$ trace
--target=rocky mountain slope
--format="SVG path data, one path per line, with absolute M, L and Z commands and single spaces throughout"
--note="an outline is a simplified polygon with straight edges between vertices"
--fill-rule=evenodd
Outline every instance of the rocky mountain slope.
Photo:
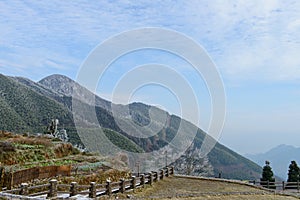
M 37 132 L 43 132 L 46 128 L 50 120 L 55 118 L 59 119 L 60 123 L 67 131 L 71 142 L 75 144 L 81 143 L 75 127 L 74 120 L 81 122 L 77 126 L 84 130 L 88 137 L 93 135 L 99 126 L 108 130 L 105 134 L 110 134 L 114 136 L 108 137 L 113 143 L 120 143 L 120 140 L 124 141 L 129 140 L 122 146 L 128 146 L 129 142 L 135 144 L 130 146 L 130 150 L 139 152 L 140 151 L 150 152 L 161 148 L 168 144 L 176 135 L 180 124 L 184 124 L 184 131 L 188 137 L 196 129 L 196 136 L 194 140 L 195 150 L 201 148 L 206 133 L 189 122 L 175 115 L 171 115 L 167 112 L 154 107 L 140 103 L 134 103 L 127 105 L 116 105 L 95 95 L 68 77 L 60 75 L 53 75 L 45 78 L 37 83 L 25 78 L 15 77 L 7 77 L 0 74 L 0 106 L 1 110 L 0 115 L 0 129 L 11 131 L 20 132 L 30 131 Z M 261 172 L 261 167 L 242 156 L 236 153 L 218 142 L 204 161 L 212 166 L 215 177 L 222 171 L 222 176 L 226 178 L 247 179 L 254 179 L 259 177 Z M 150 115 L 152 111 L 157 115 L 166 117 L 166 123 L 163 123 L 159 120 L 154 121 L 153 126 L 149 128 L 149 133 L 159 126 L 163 126 L 157 134 L 145 138 L 135 137 L 130 132 L 135 131 L 129 123 L 129 119 L 133 119 L 135 125 L 144 126 L 150 123 Z M 72 104 L 75 104 L 81 108 L 79 113 L 72 113 Z M 96 112 L 96 120 L 88 116 L 91 110 Z M 118 123 L 125 124 L 125 128 L 120 128 Z M 112 110 L 117 111 L 113 116 Z M 74 91 L 77 92 L 74 96 Z

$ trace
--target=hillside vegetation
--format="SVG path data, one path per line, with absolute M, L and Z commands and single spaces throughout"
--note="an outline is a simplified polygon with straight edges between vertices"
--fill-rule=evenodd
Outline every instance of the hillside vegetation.
M 120 148 L 132 152 L 152 152 L 166 146 L 178 135 L 179 125 L 184 125 L 182 131 L 187 136 L 197 133 L 194 139 L 194 146 L 200 149 L 207 134 L 203 131 L 191 123 L 187 121 L 158 108 L 140 103 L 134 103 L 127 105 L 115 105 L 97 96 L 67 77 L 59 75 L 53 75 L 45 78 L 37 83 L 25 78 L 15 77 L 7 77 L 0 74 L 0 130 L 4 130 L 22 133 L 26 132 L 43 133 L 52 119 L 58 119 L 60 128 L 64 127 L 67 131 L 71 144 L 81 144 L 83 140 L 90 142 L 94 142 L 97 148 L 97 140 L 89 139 L 98 134 L 99 125 L 104 128 L 105 136 L 114 144 Z M 209 164 L 213 166 L 214 176 L 222 172 L 222 177 L 226 178 L 245 179 L 258 179 L 261 173 L 261 167 L 249 160 L 218 143 L 207 156 Z M 154 127 L 161 127 L 159 132 L 148 137 L 136 137 L 131 133 L 135 130 L 130 126 L 131 120 L 137 125 L 142 127 L 147 126 L 150 122 L 154 124 Z M 155 112 L 156 119 L 150 119 L 150 110 Z M 72 108 L 73 102 L 79 108 L 76 114 Z M 119 127 L 116 120 L 126 126 L 126 129 Z M 112 114 L 112 105 L 117 109 L 117 113 Z M 79 137 L 78 130 L 82 132 L 85 137 Z M 91 112 L 96 113 L 96 119 L 92 118 Z M 166 116 L 166 121 L 160 120 L 161 116 Z M 77 121 L 76 128 L 73 120 L 74 118 Z M 147 131 L 151 134 L 153 130 L 151 128 Z M 72 95 L 76 92 L 75 99 Z M 183 137 L 180 142 L 185 140 Z M 75 86 L 77 90 L 73 90 Z
M 71 165 L 72 167 L 72 174 L 68 177 L 57 177 L 60 182 L 69 184 L 70 182 L 75 181 L 80 184 L 87 185 L 93 181 L 99 183 L 105 182 L 107 178 L 117 182 L 120 178 L 126 177 L 124 178 L 130 177 L 130 172 L 125 163 L 123 163 L 121 158 L 115 157 L 116 158 L 104 157 L 96 153 L 91 153 L 81 152 L 71 144 L 63 142 L 55 138 L 44 135 L 40 136 L 31 135 L 31 136 L 26 135 L 14 134 L 10 132 L 0 131 L 0 159 L 1 167 L 4 167 L 5 171 L 13 172 L 34 167 L 52 166 Z M 39 183 L 47 182 L 49 180 L 38 180 Z M 109 166 L 117 167 L 120 170 L 115 170 Z

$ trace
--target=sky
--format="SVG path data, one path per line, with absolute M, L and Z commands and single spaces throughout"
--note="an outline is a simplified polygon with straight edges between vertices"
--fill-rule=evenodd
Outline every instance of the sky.
M 37 81 L 49 75 L 59 73 L 75 79 L 82 65 L 92 50 L 108 39 L 125 31 L 147 27 L 157 27 L 176 31 L 185 35 L 201 45 L 215 64 L 224 84 L 226 95 L 226 118 L 223 130 L 218 140 L 223 144 L 242 154 L 264 152 L 280 144 L 287 144 L 299 147 L 300 133 L 300 1 L 284 0 L 251 0 L 237 1 L 231 0 L 149 1 L 63 1 L 22 1 L 0 0 L 0 73 L 12 76 L 22 76 Z M 182 76 L 191 86 L 198 100 L 198 107 L 200 111 L 200 127 L 207 131 L 212 108 L 210 95 L 204 80 L 193 69 L 190 65 L 177 56 L 164 51 L 145 49 L 121 57 L 110 65 L 101 78 L 96 91 L 102 97 L 111 99 L 114 88 L 120 79 L 129 72 L 139 66 L 151 63 L 157 63 L 169 66 Z M 172 90 L 167 86 L 151 84 L 141 87 L 131 93 L 130 101 L 140 101 L 164 108 L 171 113 L 180 115 L 182 111 L 180 106 L 180 102 Z M 119 92 L 114 99 L 117 103 L 126 103 L 128 94 Z M 193 114 L 195 107 L 184 108 Z M 172 78 L 161 74 L 162 77 L 172 80 Z

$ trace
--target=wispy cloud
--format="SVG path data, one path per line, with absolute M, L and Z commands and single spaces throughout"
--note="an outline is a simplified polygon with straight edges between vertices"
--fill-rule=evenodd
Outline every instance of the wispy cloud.
M 82 1 L 62 1 L 58 0 L 46 1 L 18 1 L 2 0 L 0 4 L 0 72 L 5 74 L 23 76 L 36 80 L 53 73 L 60 73 L 75 78 L 80 66 L 91 50 L 106 39 L 121 32 L 142 27 L 162 27 L 172 29 L 183 33 L 192 38 L 205 48 L 218 67 L 229 89 L 228 96 L 228 104 L 237 110 L 253 106 L 252 100 L 258 96 L 265 102 L 256 102 L 253 110 L 259 110 L 267 104 L 280 97 L 280 101 L 286 102 L 290 110 L 298 106 L 299 99 L 300 65 L 300 1 L 294 0 L 246 0 L 242 1 L 228 0 L 201 0 L 178 1 L 168 0 L 159 2 L 147 0 L 135 1 L 128 0 L 110 1 L 103 0 L 90 2 Z M 204 83 L 195 77 L 190 65 L 168 56 L 156 52 L 149 55 L 143 54 L 137 54 L 129 59 L 120 59 L 118 63 L 121 67 L 112 67 L 109 72 L 116 76 L 105 79 L 105 88 L 101 93 L 108 94 L 113 85 L 108 85 L 114 82 L 133 66 L 144 64 L 140 61 L 164 64 L 175 67 L 182 75 L 190 81 L 193 88 L 202 99 L 203 95 L 199 85 Z M 266 115 L 269 119 L 270 123 L 263 128 L 257 127 L 257 132 L 280 129 L 272 115 Z M 237 133 L 249 127 L 240 122 L 241 129 L 234 127 L 243 119 L 239 116 L 247 114 L 242 113 L 232 120 L 231 128 L 236 130 L 228 130 Z M 292 128 L 298 130 L 299 126 L 294 119 L 298 115 L 289 115 L 288 109 L 282 109 L 286 122 L 290 121 L 294 122 Z M 260 84 L 276 85 L 271 91 L 255 92 L 261 90 Z M 275 88 L 279 84 L 281 88 L 289 84 L 294 84 L 294 88 L 285 88 L 279 91 Z M 253 127 L 259 118 L 259 114 L 253 113 Z M 247 89 L 256 91 L 243 100 L 243 96 L 247 95 Z M 148 97 L 139 95 L 139 99 L 145 101 Z M 295 91 L 295 95 L 289 95 L 286 91 Z M 278 105 L 274 104 L 269 110 L 274 110 Z M 205 102 L 202 106 L 206 108 L 209 103 Z M 297 102 L 291 106 L 289 102 Z M 118 100 L 122 100 L 121 93 Z M 250 82 L 252 88 L 248 88 Z M 240 103 L 242 98 L 244 103 Z M 190 108 L 191 112 L 195 108 Z
M 300 75 L 299 68 L 300 60 L 298 54 L 300 47 L 299 40 L 300 24 L 300 15 L 297 8 L 300 8 L 300 1 L 271 1 L 223 1 L 211 3 L 210 1 L 182 1 L 176 3 L 167 1 L 159 3 L 148 1 L 119 1 L 113 2 L 101 1 L 90 4 L 80 2 L 44 1 L 40 2 L 6 1 L 0 2 L 0 29 L 0 41 L 1 47 L 14 50 L 19 47 L 28 48 L 35 60 L 44 59 L 50 59 L 58 64 L 63 62 L 64 57 L 73 58 L 77 64 L 78 60 L 83 60 L 91 49 L 106 38 L 119 32 L 138 27 L 151 26 L 157 26 L 171 28 L 182 32 L 192 37 L 206 48 L 221 69 L 226 78 L 233 79 L 237 77 L 246 79 L 250 78 L 261 79 L 267 77 L 271 80 L 298 80 Z M 48 55 L 51 51 L 57 53 L 50 58 L 40 57 L 41 51 Z M 46 64 L 40 61 L 34 64 L 27 63 L 29 68 L 33 65 L 42 67 Z M 5 51 L 1 54 L 2 60 L 9 57 Z M 22 58 L 14 62 L 23 62 Z M 22 57 L 21 52 L 16 52 Z M 25 60 L 29 59 L 27 54 Z M 259 77 L 257 72 L 261 72 Z M 44 50 L 40 51 L 42 46 Z

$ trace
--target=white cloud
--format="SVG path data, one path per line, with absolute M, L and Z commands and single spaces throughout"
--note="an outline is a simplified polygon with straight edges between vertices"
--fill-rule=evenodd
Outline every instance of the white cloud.
M 169 28 L 183 33 L 200 43 L 208 52 L 219 68 L 227 84 L 242 86 L 244 82 L 249 83 L 258 90 L 262 89 L 258 85 L 262 82 L 274 83 L 284 87 L 286 83 L 292 83 L 298 87 L 300 79 L 300 1 L 288 0 L 246 0 L 242 1 L 226 0 L 206 0 L 174 1 L 168 0 L 160 2 L 147 0 L 137 1 L 98 1 L 90 3 L 79 1 L 61 1 L 57 0 L 47 1 L 15 1 L 5 0 L 0 2 L 0 73 L 23 76 L 36 80 L 53 73 L 59 73 L 66 74 L 74 78 L 81 63 L 91 50 L 101 42 L 115 34 L 135 28 L 151 26 Z M 246 124 L 249 119 L 240 116 L 248 116 L 248 110 L 231 117 L 230 132 L 240 133 L 244 129 L 250 130 L 254 127 L 256 132 L 274 131 L 282 128 L 286 125 L 290 126 L 288 131 L 298 130 L 297 123 L 289 123 L 288 119 L 296 119 L 299 115 L 289 113 L 288 109 L 283 109 L 276 113 L 267 114 L 263 117 L 268 118 L 268 125 L 256 126 L 262 118 L 253 116 L 250 126 Z M 151 61 L 151 56 L 158 60 L 162 60 L 171 66 L 173 62 L 177 62 L 174 66 L 195 84 L 195 88 L 199 89 L 199 83 L 193 80 L 192 72 L 187 70 L 190 66 L 156 54 L 152 54 L 147 61 Z M 252 105 L 257 93 L 255 93 L 248 99 L 244 99 L 242 105 L 232 107 L 239 109 Z M 299 105 L 290 106 L 290 100 L 279 96 L 277 92 L 272 98 L 279 98 L 287 103 L 290 110 Z M 260 110 L 271 98 L 264 102 L 257 102 L 260 106 L 252 109 L 255 111 Z M 285 121 L 280 124 L 278 119 L 272 117 L 276 115 L 286 117 Z M 131 62 L 121 62 L 122 66 L 136 64 L 136 59 Z M 119 94 L 117 101 L 124 101 L 124 96 Z M 116 68 L 116 74 L 122 74 L 122 68 Z M 239 99 L 243 96 L 236 92 L 234 97 Z M 299 90 L 296 90 L 295 99 L 299 98 Z M 140 96 L 139 99 L 144 100 L 149 96 Z M 111 95 L 100 94 L 108 98 Z M 241 89 L 247 91 L 247 86 Z M 109 93 L 107 89 L 102 93 Z M 267 112 L 275 108 L 271 107 Z M 264 94 L 259 94 L 264 98 Z M 206 101 L 203 106 L 207 106 Z M 200 90 L 199 94 L 203 95 Z
M 148 26 L 158 26 L 170 28 L 180 31 L 192 37 L 205 47 L 218 65 L 227 79 L 232 80 L 254 79 L 285 80 L 298 80 L 300 75 L 298 68 L 300 61 L 296 55 L 299 51 L 300 19 L 300 1 L 278 1 L 274 0 L 264 1 L 250 1 L 219 1 L 215 2 L 207 1 L 189 1 L 181 2 L 165 1 L 160 3 L 149 1 L 121 1 L 113 2 L 101 1 L 90 4 L 80 2 L 44 1 L 39 2 L 7 1 L 0 2 L 0 40 L 1 48 L 13 49 L 21 47 L 30 49 L 35 60 L 33 64 L 43 67 L 44 63 L 35 61 L 43 58 L 36 55 L 41 55 L 40 46 L 44 48 L 44 54 L 55 53 L 50 59 L 57 63 L 63 63 L 64 57 L 73 58 L 75 63 L 84 59 L 89 51 L 100 42 L 114 34 L 133 28 Z M 1 60 L 5 59 L 7 53 L 4 50 Z M 22 58 L 14 62 L 23 62 Z M 28 54 L 24 59 L 28 61 Z M 284 71 L 281 66 L 285 66 Z

